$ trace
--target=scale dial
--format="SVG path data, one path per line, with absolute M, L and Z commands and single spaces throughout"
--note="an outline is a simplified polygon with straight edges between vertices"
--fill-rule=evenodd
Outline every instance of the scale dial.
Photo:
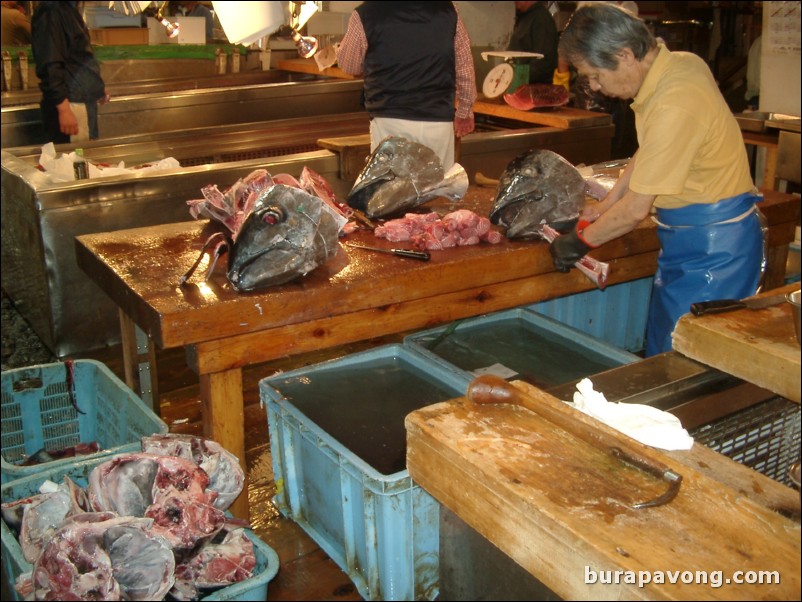
M 514 76 L 514 70 L 511 64 L 505 63 L 501 63 L 490 70 L 483 83 L 482 89 L 483 93 L 486 98 L 494 99 L 499 97 L 506 92 L 513 80 Z

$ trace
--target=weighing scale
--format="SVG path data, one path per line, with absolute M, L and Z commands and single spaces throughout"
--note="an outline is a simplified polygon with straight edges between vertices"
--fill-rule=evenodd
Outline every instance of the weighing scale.
M 483 60 L 487 61 L 490 56 L 501 57 L 505 61 L 492 68 L 485 78 L 482 87 L 482 91 L 485 97 L 489 99 L 499 98 L 506 93 L 512 93 L 521 85 L 529 83 L 529 64 L 519 59 L 543 58 L 544 54 L 516 51 L 490 51 L 481 53 Z

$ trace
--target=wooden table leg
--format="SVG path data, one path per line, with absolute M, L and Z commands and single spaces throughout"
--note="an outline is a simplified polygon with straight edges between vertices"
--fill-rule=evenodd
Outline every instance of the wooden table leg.
M 777 190 L 776 185 L 776 174 L 778 158 L 778 149 L 777 145 L 770 145 L 766 147 L 766 157 L 763 180 L 763 188 L 769 190 Z
M 245 485 L 241 494 L 229 509 L 234 516 L 249 521 L 247 470 L 245 459 L 244 430 L 244 410 L 242 372 L 240 367 L 222 372 L 200 375 L 200 392 L 202 404 L 202 415 L 204 436 L 218 443 L 238 458 L 246 476 Z
M 123 311 L 119 310 L 124 371 L 126 383 L 156 415 L 160 415 L 160 410 L 155 351 L 154 345 L 147 336 Z

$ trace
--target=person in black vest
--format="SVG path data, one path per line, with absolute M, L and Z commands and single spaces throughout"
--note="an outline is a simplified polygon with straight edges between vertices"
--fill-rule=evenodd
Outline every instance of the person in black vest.
M 59 143 L 98 138 L 98 104 L 109 101 L 100 72 L 100 66 L 93 53 L 88 29 L 75 2 L 42 1 L 37 4 L 32 21 L 32 51 L 42 94 L 40 106 L 44 127 L 50 142 Z
M 364 77 L 364 105 L 371 118 L 371 151 L 387 136 L 401 136 L 429 147 L 439 156 L 446 171 L 454 164 L 454 136 L 461 137 L 474 130 L 473 105 L 477 96 L 473 60 L 467 31 L 452 2 L 380 2 L 366 1 L 352 12 L 344 38 L 337 51 L 338 66 L 347 73 Z

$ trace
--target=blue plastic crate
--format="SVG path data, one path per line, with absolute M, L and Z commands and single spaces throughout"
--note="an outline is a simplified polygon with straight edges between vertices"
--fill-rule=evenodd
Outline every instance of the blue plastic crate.
M 206 601 L 234 600 L 239 601 L 267 601 L 268 582 L 277 574 L 279 566 L 279 558 L 274 550 L 248 529 L 246 534 L 254 544 L 256 563 L 254 570 L 254 577 L 225 587 L 199 599 Z M 46 479 L 60 484 L 66 475 L 80 486 L 86 487 L 89 475 L 94 468 L 104 462 L 111 459 L 114 455 L 107 455 L 56 467 L 3 484 L 0 488 L 0 499 L 5 503 L 36 494 Z M 13 587 L 18 576 L 32 570 L 32 566 L 26 561 L 16 537 L 3 519 L 0 523 L 0 538 L 2 542 L 2 561 L 10 592 L 14 600 L 22 600 Z
M 429 358 L 433 362 L 463 374 L 469 380 L 481 373 L 489 373 L 510 379 L 524 380 L 543 389 L 547 389 L 607 370 L 611 368 L 639 360 L 638 356 L 613 346 L 574 328 L 525 308 L 518 308 L 457 321 L 445 326 L 418 332 L 405 337 L 404 345 Z
M 130 451 L 139 451 L 141 436 L 168 433 L 168 427 L 142 400 L 105 365 L 93 360 L 75 360 L 71 396 L 66 363 L 45 364 L 2 372 L 2 483 L 40 472 L 53 467 L 68 465 L 76 461 L 74 457 L 59 459 L 30 466 L 21 465 L 27 457 L 42 449 L 53 451 L 64 449 L 80 443 L 97 442 L 101 451 L 78 458 L 83 459 Z
M 439 503 L 411 480 L 406 465 L 405 415 L 418 408 L 464 395 L 469 381 L 456 372 L 436 364 L 397 343 L 260 380 L 260 397 L 267 407 L 270 442 L 277 493 L 274 501 L 281 512 L 298 523 L 351 578 L 362 597 L 368 600 L 433 600 L 439 592 Z

